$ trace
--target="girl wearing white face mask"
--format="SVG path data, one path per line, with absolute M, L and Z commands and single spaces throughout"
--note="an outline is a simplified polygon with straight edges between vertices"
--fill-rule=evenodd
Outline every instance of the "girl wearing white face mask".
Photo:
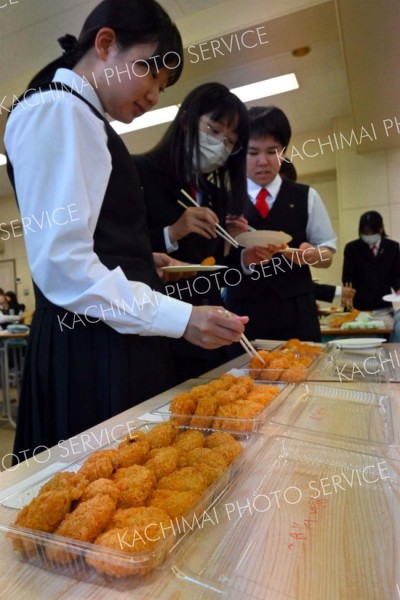
M 384 228 L 382 216 L 377 211 L 368 211 L 361 216 L 359 226 L 359 239 L 352 241 L 345 246 L 342 279 L 343 283 L 351 282 L 352 286 L 356 291 L 353 301 L 353 306 L 360 310 L 374 310 L 391 306 L 381 298 L 391 292 L 391 287 L 396 291 L 400 290 L 400 251 L 398 243 L 388 238 Z
M 174 258 L 197 264 L 209 257 L 214 257 L 217 263 L 240 268 L 239 261 L 226 256 L 230 248 L 224 248 L 224 241 L 216 234 L 216 224 L 220 223 L 224 227 L 227 214 L 241 215 L 246 197 L 246 155 L 248 139 L 247 111 L 243 103 L 221 83 L 207 83 L 192 90 L 184 100 L 177 115 L 156 147 L 145 155 L 133 157 L 141 179 L 147 211 L 147 220 L 154 252 L 167 252 Z M 199 273 L 197 278 L 182 280 L 166 288 L 168 294 L 196 305 L 221 303 L 220 291 L 226 284 L 223 270 L 213 273 Z M 177 368 L 179 381 L 197 376 L 229 359 L 223 350 L 204 352 L 181 340 L 172 340 L 171 345 Z M 195 208 L 180 192 L 182 188 L 201 206 Z M 240 273 L 230 272 L 227 276 L 233 282 L 238 280 Z M 186 210 L 177 203 L 178 199 L 190 207 Z

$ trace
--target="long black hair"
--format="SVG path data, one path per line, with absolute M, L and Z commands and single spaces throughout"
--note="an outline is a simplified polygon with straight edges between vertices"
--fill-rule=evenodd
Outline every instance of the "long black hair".
M 364 234 L 365 230 L 370 231 L 372 234 L 381 233 L 383 237 L 388 237 L 384 229 L 383 219 L 380 213 L 376 211 L 369 211 L 361 215 L 359 223 L 359 235 Z
M 63 55 L 44 67 L 29 83 L 29 88 L 39 88 L 52 80 L 57 69 L 63 67 L 71 69 L 78 63 L 94 44 L 98 31 L 105 27 L 113 29 L 116 35 L 118 47 L 123 51 L 136 44 L 147 43 L 158 43 L 154 55 L 158 59 L 152 59 L 149 64 L 150 68 L 155 71 L 167 64 L 169 75 L 168 85 L 172 85 L 179 79 L 183 66 L 183 48 L 180 34 L 176 26 L 162 7 L 154 0 L 104 0 L 94 8 L 87 18 L 77 41 L 69 34 L 58 40 L 65 51 Z
M 247 195 L 246 170 L 246 157 L 248 141 L 248 119 L 246 106 L 227 87 L 219 83 L 213 82 L 201 85 L 192 90 L 183 101 L 176 117 L 169 127 L 160 141 L 147 155 L 163 166 L 176 184 L 181 187 L 186 187 L 193 182 L 194 173 L 198 174 L 197 183 L 198 189 L 205 194 L 209 194 L 209 184 L 210 178 L 200 173 L 199 126 L 199 120 L 202 115 L 209 114 L 211 119 L 217 122 L 226 121 L 228 126 L 236 125 L 235 130 L 238 137 L 238 143 L 243 147 L 238 153 L 230 156 L 224 165 L 211 175 L 211 180 L 219 186 L 221 192 L 224 196 L 226 211 L 236 215 L 242 213 Z

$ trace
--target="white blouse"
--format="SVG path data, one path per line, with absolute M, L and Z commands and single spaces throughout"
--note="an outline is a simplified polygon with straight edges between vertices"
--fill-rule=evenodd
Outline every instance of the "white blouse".
M 86 317 L 88 322 L 102 320 L 120 333 L 146 335 L 163 335 L 171 337 L 182 337 L 193 309 L 191 305 L 154 291 L 145 283 L 129 281 L 119 267 L 111 270 L 101 263 L 93 248 L 93 237 L 112 168 L 104 124 L 85 103 L 67 91 L 51 90 L 30 95 L 14 109 L 8 120 L 5 136 L 5 146 L 14 170 L 16 189 L 28 258 L 33 279 L 46 298 L 56 305 Z M 78 75 L 67 69 L 59 69 L 54 76 L 54 81 L 62 82 L 79 93 L 104 115 L 104 110 L 94 89 Z

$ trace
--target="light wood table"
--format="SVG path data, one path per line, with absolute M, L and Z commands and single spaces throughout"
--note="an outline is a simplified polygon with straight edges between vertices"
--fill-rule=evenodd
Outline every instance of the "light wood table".
M 358 562 L 366 553 L 358 551 L 372 545 L 374 556 L 379 550 L 384 557 L 385 550 L 400 539 L 400 516 L 393 511 L 393 523 L 382 523 L 386 530 L 377 532 L 368 521 L 360 531 L 351 529 L 352 514 L 347 514 L 346 529 L 336 520 L 330 529 L 329 519 L 326 515 L 326 538 L 314 537 L 316 545 L 301 545 L 302 538 L 296 539 L 297 564 L 303 565 L 300 571 L 289 569 L 289 562 L 296 555 L 288 553 L 286 561 L 273 555 L 279 541 L 274 531 L 284 513 L 277 511 L 272 513 L 261 512 L 254 516 L 261 519 L 259 528 L 256 520 L 248 522 L 251 526 L 214 565 L 220 577 L 232 570 L 232 564 L 237 566 L 238 574 L 234 589 L 228 588 L 227 600 L 282 600 L 291 598 L 301 600 L 383 600 L 396 598 L 396 584 L 400 584 L 400 564 L 379 565 L 379 573 L 387 573 L 386 582 L 373 579 L 362 581 L 346 580 L 346 564 Z M 0 538 L 0 598 L 6 600 L 128 600 L 213 600 L 222 596 L 209 588 L 198 589 L 180 578 L 179 562 L 174 574 L 169 568 L 155 572 L 153 576 L 138 587 L 127 588 L 121 581 L 110 582 L 108 588 L 88 582 L 80 582 L 18 561 L 3 534 Z M 0 503 L 7 495 L 7 489 L 57 462 L 72 462 L 83 455 L 89 439 L 93 445 L 93 440 L 118 435 L 122 427 L 132 427 L 141 415 L 164 404 L 172 395 L 188 388 L 186 383 L 130 409 L 82 434 L 21 464 L 17 468 L 0 473 Z M 249 453 L 245 468 L 228 498 L 231 504 L 238 500 L 243 501 L 251 494 L 257 493 L 249 478 L 255 468 L 262 475 L 269 472 L 271 464 L 257 459 Z M 374 447 L 357 443 L 347 444 L 338 438 L 328 443 L 333 450 L 344 448 L 368 454 L 378 451 L 383 460 L 399 460 L 399 448 Z M 316 437 L 267 423 L 263 430 L 266 445 L 279 436 L 287 436 L 293 440 L 299 439 L 302 444 L 316 443 Z M 202 544 L 194 544 L 188 539 L 190 553 L 179 557 L 185 562 L 188 556 L 199 554 L 199 560 L 206 549 L 218 540 L 219 530 L 216 524 L 212 530 L 193 532 L 193 542 L 198 534 L 202 536 Z M 393 421 L 400 427 L 400 402 L 397 384 L 374 386 L 373 390 L 392 394 L 394 408 Z M 282 486 L 300 486 L 299 481 L 281 477 L 279 469 L 271 480 L 270 493 Z M 351 550 L 355 554 L 339 555 L 337 564 L 327 562 L 331 544 L 336 544 L 345 552 Z M 333 585 L 326 589 L 321 589 L 318 577 L 314 580 L 310 568 L 316 572 L 328 572 L 327 579 Z M 10 521 L 15 518 L 15 510 L 0 505 L 0 522 Z M 275 588 L 266 593 L 260 582 L 268 587 L 267 570 L 273 574 Z M 392 501 L 392 511 L 399 506 L 399 497 Z M 227 371 L 232 362 L 220 368 L 220 373 Z M 371 384 L 357 384 L 366 390 L 371 389 Z M 346 493 L 339 496 L 346 504 Z M 65 447 L 70 448 L 70 453 L 65 457 Z M 271 515 L 270 520 L 263 530 L 265 520 Z M 327 441 L 318 437 L 319 445 Z M 354 388 L 353 384 L 342 384 L 346 387 Z M 362 516 L 357 515 L 357 524 Z

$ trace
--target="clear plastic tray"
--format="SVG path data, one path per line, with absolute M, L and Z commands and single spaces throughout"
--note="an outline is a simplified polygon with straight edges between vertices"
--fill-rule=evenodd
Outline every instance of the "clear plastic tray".
M 390 397 L 386 394 L 369 392 L 352 388 L 338 387 L 309 382 L 293 386 L 288 386 L 279 397 L 279 405 L 270 418 L 269 422 L 318 433 L 323 436 L 329 435 L 349 440 L 388 445 L 394 442 L 392 415 L 392 405 Z
M 334 379 L 340 382 L 358 382 L 363 381 L 367 382 L 384 383 L 395 380 L 395 372 L 392 359 L 385 348 L 379 348 L 348 350 L 337 348 L 333 348 L 328 357 L 327 365 Z
M 178 414 L 170 412 L 170 408 L 171 400 L 170 400 L 149 413 L 164 421 L 172 420 L 178 423 L 189 424 L 193 418 L 199 426 L 204 426 L 206 423 L 219 430 L 230 432 L 233 434 L 255 432 L 259 431 L 263 425 L 268 419 L 269 415 L 275 410 L 275 406 L 279 401 L 280 395 L 285 388 L 286 384 L 281 383 L 265 384 L 272 387 L 278 387 L 281 391 L 271 401 L 266 407 L 253 418 L 232 418 L 209 415 L 198 416 L 190 414 Z M 204 422 L 202 425 L 202 419 Z
M 397 586 L 400 581 L 400 500 L 399 463 L 380 457 L 298 440 L 283 435 L 269 438 L 251 469 L 245 472 L 215 509 L 218 519 L 217 525 L 209 524 L 201 531 L 196 531 L 187 544 L 174 558 L 174 574 L 193 588 L 188 596 L 192 600 L 211 600 L 215 598 L 270 600 L 381 600 L 398 598 Z
M 255 368 L 249 368 L 249 361 L 246 361 L 242 367 L 233 369 L 228 372 L 238 376 L 249 376 L 256 381 L 264 383 L 282 382 L 289 383 L 301 382 L 306 380 L 309 375 L 317 366 L 322 359 L 326 356 L 323 352 L 313 358 L 309 366 L 297 366 L 286 368 L 270 368 L 268 367 L 259 369 Z M 294 355 L 302 357 L 302 355 Z
M 257 453 L 262 446 L 263 436 L 258 434 L 248 434 L 242 436 L 240 441 L 245 450 L 228 468 L 219 479 L 209 486 L 197 503 L 180 519 L 170 519 L 173 526 L 169 532 L 147 550 L 133 553 L 110 549 L 91 543 L 82 542 L 52 534 L 27 529 L 13 525 L 17 514 L 15 510 L 3 508 L 9 503 L 21 506 L 28 503 L 49 478 L 48 474 L 40 481 L 35 480 L 34 493 L 32 493 L 32 484 L 7 497 L 3 496 L 1 512 L 0 533 L 6 534 L 12 552 L 12 541 L 22 547 L 21 551 L 15 551 L 15 555 L 20 560 L 56 573 L 73 577 L 81 581 L 89 581 L 100 584 L 123 585 L 123 581 L 128 582 L 129 590 L 134 585 L 139 585 L 156 568 L 165 567 L 172 552 L 198 523 L 205 519 L 214 504 L 228 488 L 235 479 L 245 460 L 244 456 L 251 447 Z M 117 579 L 108 574 L 100 573 L 87 563 L 86 559 L 91 557 L 99 559 L 113 569 L 130 575 Z M 49 560 L 47 553 L 49 549 L 60 549 L 71 559 L 63 564 Z M 91 453 L 87 453 L 84 457 L 56 472 L 77 471 Z M 126 432 L 121 437 L 138 430 L 148 433 L 157 423 L 142 423 L 137 427 Z M 215 430 L 208 429 L 181 427 L 180 431 L 191 429 L 197 429 L 208 435 Z M 98 449 L 103 450 L 112 446 L 104 446 Z

